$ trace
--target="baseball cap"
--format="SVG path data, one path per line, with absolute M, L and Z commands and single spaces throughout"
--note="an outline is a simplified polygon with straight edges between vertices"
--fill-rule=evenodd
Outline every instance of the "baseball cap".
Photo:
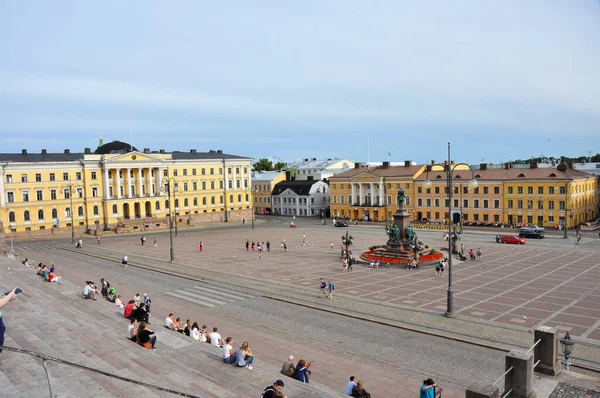
M 281 380 L 277 380 L 275 383 L 275 385 L 279 386 L 284 387 L 284 382 Z

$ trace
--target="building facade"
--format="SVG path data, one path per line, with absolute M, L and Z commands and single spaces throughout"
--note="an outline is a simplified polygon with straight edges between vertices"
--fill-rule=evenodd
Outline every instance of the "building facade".
M 31 154 L 24 150 L 19 154 L 0 154 L 0 216 L 4 232 L 57 233 L 74 225 L 79 232 L 123 229 L 142 230 L 163 225 L 168 215 L 172 213 L 177 223 L 191 225 L 205 221 L 226 221 L 251 216 L 251 188 L 250 158 L 225 154 L 221 151 L 199 152 L 192 150 L 188 152 L 140 151 L 128 144 L 117 141 L 100 146 L 93 154 L 88 147 L 83 153 L 71 153 L 68 149 L 61 153 L 48 153 L 44 150 L 39 154 Z M 173 196 L 169 204 L 169 192 Z
M 307 180 L 292 180 L 288 172 L 286 181 L 280 182 L 274 186 L 272 194 L 272 204 L 273 214 L 280 215 L 289 216 L 310 217 L 314 216 L 325 217 L 329 206 L 329 187 L 327 183 L 323 181 Z
M 286 176 L 285 172 L 277 171 L 269 171 L 265 172 L 252 172 L 252 191 L 254 210 L 254 214 L 272 214 L 271 198 L 273 187 L 278 183 L 285 180 Z
M 354 166 L 354 162 L 347 159 L 340 159 L 336 158 L 332 159 L 319 160 L 315 158 L 306 158 L 299 162 L 292 163 L 287 165 L 286 169 L 291 172 L 295 179 L 296 180 L 308 180 L 310 176 L 314 180 L 321 180 L 328 179 L 335 174 L 343 172 L 350 169 Z

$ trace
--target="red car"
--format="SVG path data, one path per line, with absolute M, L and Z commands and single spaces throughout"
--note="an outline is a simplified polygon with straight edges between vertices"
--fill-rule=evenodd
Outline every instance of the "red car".
M 500 237 L 499 243 L 510 244 L 525 244 L 526 240 L 517 236 L 509 235 L 504 235 Z

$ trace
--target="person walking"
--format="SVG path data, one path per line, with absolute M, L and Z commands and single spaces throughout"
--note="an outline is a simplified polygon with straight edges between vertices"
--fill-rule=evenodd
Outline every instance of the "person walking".
M 481 258 L 482 252 L 480 248 L 478 248 L 476 253 L 477 257 L 477 260 L 480 260 Z
M 255 244 L 253 240 L 251 243 L 251 249 L 254 253 L 255 249 Z
M 247 251 L 249 250 L 249 244 L 250 244 L 248 240 L 246 238 L 245 242 L 245 246 Z
M 575 247 L 580 246 L 580 242 L 582 237 L 580 233 L 578 233 L 580 232 L 576 233 L 575 245 L 574 245 Z
M 266 245 L 267 251 L 270 252 L 270 250 L 271 246 L 270 241 L 267 240 Z
M 146 310 L 150 316 L 151 311 L 150 310 L 151 300 L 147 293 L 144 293 L 143 296 L 144 296 L 143 301 L 146 307 Z
M 201 240 L 199 243 L 199 252 L 202 253 L 203 251 L 203 243 Z
M 443 275 L 446 264 L 446 262 L 445 257 L 440 263 L 440 277 L 444 278 L 443 277 Z
M 4 307 L 11 301 L 15 300 L 17 294 L 21 292 L 21 289 L 15 288 L 4 296 L 0 298 L 0 309 Z M 6 328 L 3 321 L 3 316 L 0 310 L 0 347 L 4 345 L 4 337 Z M 0 349 L 0 353 L 2 353 L 3 349 Z
M 123 264 L 126 269 L 128 265 L 128 256 L 126 255 L 124 255 L 122 259 L 122 264 Z
M 307 234 L 303 233 L 303 240 L 302 242 L 304 247 L 306 244 L 306 235 Z
M 146 240 L 145 236 L 143 236 L 139 239 L 141 239 L 141 245 L 144 246 L 144 245 L 146 241 Z
M 440 275 L 441 266 L 440 265 L 441 261 L 440 263 L 436 263 L 435 267 L 436 273 L 436 277 L 439 277 Z
M 100 235 L 97 235 L 96 238 L 98 246 L 99 244 L 100 246 Z
M 318 297 L 320 298 L 322 293 L 327 299 L 327 283 L 322 279 L 324 278 L 320 278 L 320 291 Z
M 333 292 L 335 288 L 334 283 L 330 280 L 328 281 L 327 290 L 328 292 L 326 298 L 329 298 L 331 301 L 333 297 Z
M 334 246 L 334 244 L 331 240 L 330 245 L 330 249 L 333 250 Z
M 154 237 L 153 243 L 153 247 L 157 247 L 158 245 L 157 239 L 155 238 Z

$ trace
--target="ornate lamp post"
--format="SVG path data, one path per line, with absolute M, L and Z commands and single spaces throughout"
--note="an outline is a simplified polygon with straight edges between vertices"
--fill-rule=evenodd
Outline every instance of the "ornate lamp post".
M 170 261 L 174 261 L 175 257 L 174 255 L 173 236 L 173 216 L 174 204 L 171 200 L 171 192 L 173 192 L 173 197 L 175 197 L 175 193 L 178 189 L 177 184 L 174 177 L 164 177 L 162 180 L 161 192 L 167 192 L 169 205 L 169 221 L 170 243 Z
M 472 179 L 469 183 L 469 187 L 473 188 L 477 187 L 478 183 L 475 179 L 473 171 L 469 165 L 465 163 L 451 164 L 451 157 L 450 144 L 448 141 L 448 159 L 447 164 L 435 164 L 428 166 L 427 171 L 425 185 L 426 188 L 431 188 L 432 184 L 428 177 L 429 171 L 444 171 L 447 176 L 448 213 L 448 246 L 449 250 L 448 265 L 449 265 L 448 276 L 447 309 L 444 316 L 452 318 L 456 316 L 453 311 L 452 269 L 452 263 L 453 245 L 456 239 L 456 234 L 452 234 L 452 196 L 453 176 L 452 174 L 458 166 L 465 166 L 472 172 Z
M 566 369 L 568 372 L 570 364 L 569 359 L 572 353 L 573 349 L 574 343 L 568 331 L 567 331 L 566 335 L 561 339 L 559 340 L 561 345 L 562 350 L 565 357 L 565 361 Z
M 342 235 L 342 243 L 345 247 L 346 256 L 346 260 L 349 261 L 350 258 L 349 253 L 349 246 L 353 245 L 352 244 L 353 237 L 351 235 L 350 236 L 348 231 L 346 231 L 345 235 Z
M 83 187 L 79 184 L 74 184 L 70 180 L 68 184 L 66 184 L 62 185 L 60 189 L 60 193 L 63 194 L 67 192 L 69 193 L 70 203 L 70 209 L 71 227 L 71 231 L 72 245 L 74 242 L 74 218 L 73 199 L 74 189 L 76 190 Z

